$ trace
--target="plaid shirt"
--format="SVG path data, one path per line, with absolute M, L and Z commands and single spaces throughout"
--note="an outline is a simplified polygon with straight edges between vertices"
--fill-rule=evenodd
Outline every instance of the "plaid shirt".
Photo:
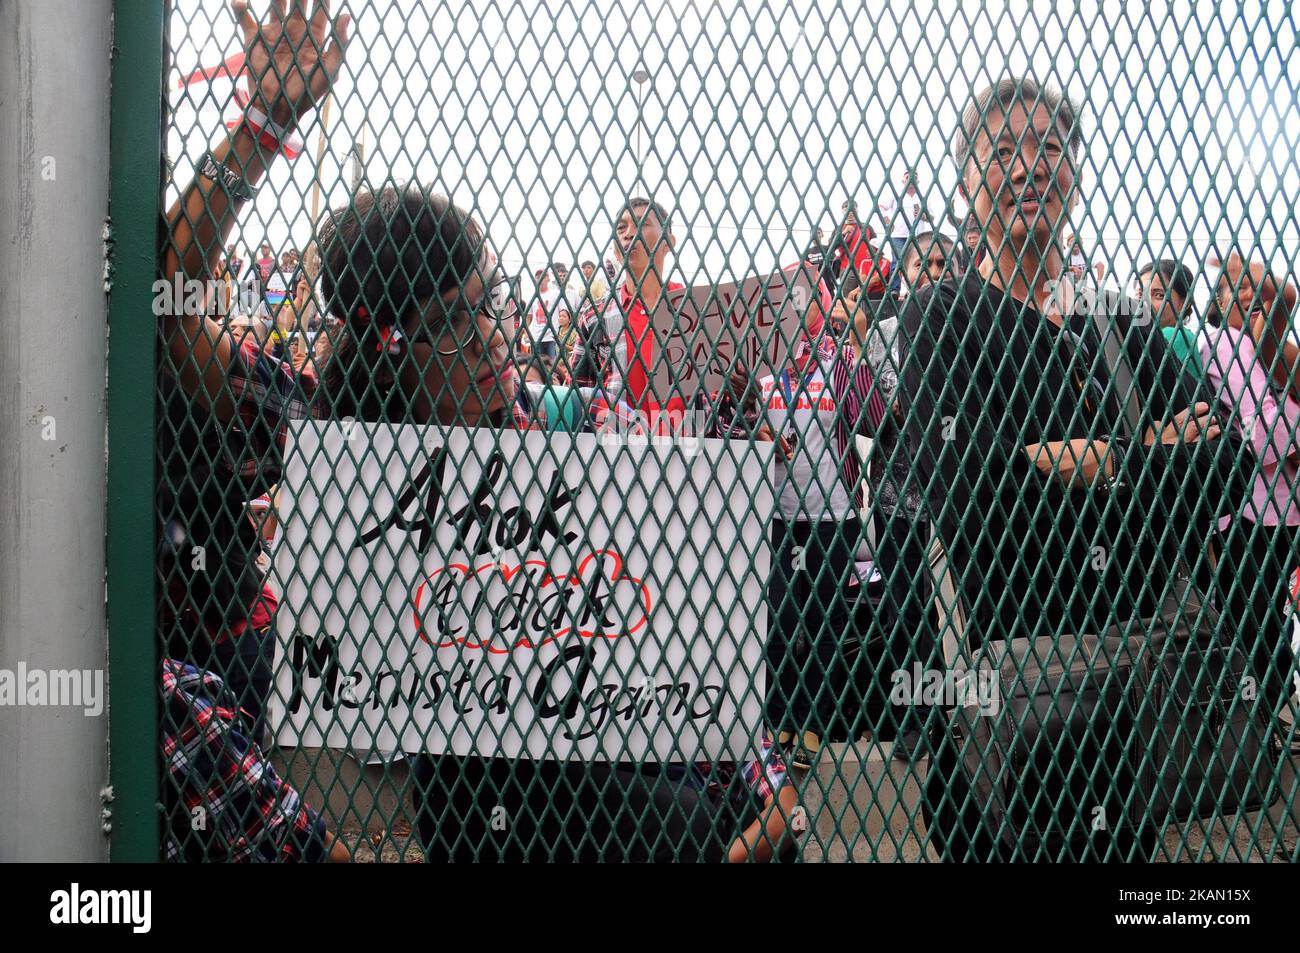
M 769 739 L 764 738 L 761 745 L 759 758 L 747 762 L 742 769 L 741 776 L 745 784 L 755 797 L 764 802 L 775 797 L 783 787 L 793 784 L 789 771 L 780 752 Z
M 800 783 L 806 772 L 788 768 L 780 751 L 766 736 L 761 743 L 758 757 L 741 764 L 733 762 L 697 762 L 694 767 L 713 800 L 721 800 L 729 793 L 746 799 L 753 809 L 762 810 L 769 800 L 774 800 L 782 789 Z
M 325 824 L 316 811 L 305 805 L 297 791 L 279 776 L 242 723 L 232 697 L 218 676 L 172 659 L 162 660 L 162 687 L 165 706 L 162 729 L 162 749 L 167 777 L 165 785 L 169 816 L 163 854 L 167 861 L 198 861 L 265 862 L 288 861 L 318 862 L 324 859 Z

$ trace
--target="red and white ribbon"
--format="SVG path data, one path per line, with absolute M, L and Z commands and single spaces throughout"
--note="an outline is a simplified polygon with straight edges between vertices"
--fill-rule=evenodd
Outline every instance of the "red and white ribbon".
M 303 151 L 304 145 L 301 139 L 294 132 L 279 125 L 250 103 L 245 105 L 243 119 L 263 147 L 273 151 L 282 151 L 290 159 L 294 159 Z

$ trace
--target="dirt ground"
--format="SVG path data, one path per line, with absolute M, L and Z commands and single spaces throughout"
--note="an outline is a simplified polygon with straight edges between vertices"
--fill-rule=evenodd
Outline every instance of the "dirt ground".
M 802 852 L 802 862 L 932 862 L 938 859 L 924 842 L 924 825 L 918 805 L 919 789 L 915 775 L 905 766 L 890 759 L 890 746 L 863 741 L 856 745 L 829 745 L 816 775 L 808 780 L 803 801 L 809 821 Z M 1284 770 L 1282 796 L 1268 811 L 1225 817 L 1213 823 L 1193 820 L 1167 831 L 1164 852 L 1157 862 L 1284 862 L 1295 855 L 1300 834 L 1300 765 L 1294 755 Z M 355 810 L 344 815 L 343 834 L 357 862 L 424 863 L 423 853 L 404 818 L 393 823 L 389 831 L 383 830 L 382 819 L 401 812 L 386 809 L 377 797 L 375 808 L 361 811 L 368 821 L 364 825 Z

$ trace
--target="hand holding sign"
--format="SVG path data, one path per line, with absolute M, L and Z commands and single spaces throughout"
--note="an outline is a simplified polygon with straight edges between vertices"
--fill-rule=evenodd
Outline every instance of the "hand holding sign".
M 757 429 L 756 439 L 762 442 L 775 442 L 780 452 L 787 461 L 793 460 L 796 446 L 784 435 L 778 437 L 768 425 L 764 424 Z
M 742 412 L 749 412 L 753 410 L 757 396 L 757 388 L 749 371 L 742 359 L 737 357 L 729 371 L 723 366 L 722 362 L 715 362 L 715 373 L 726 378 L 728 391 Z

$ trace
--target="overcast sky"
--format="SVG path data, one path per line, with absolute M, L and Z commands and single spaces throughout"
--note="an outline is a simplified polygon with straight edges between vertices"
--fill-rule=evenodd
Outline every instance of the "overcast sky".
M 1134 262 L 1168 254 L 1192 261 L 1235 240 L 1276 254 L 1278 267 L 1292 269 L 1300 239 L 1295 210 L 1300 193 L 1300 110 L 1292 77 L 1300 77 L 1295 26 L 1286 3 L 1224 5 L 1208 2 L 1144 2 L 993 4 L 848 0 L 844 3 L 544 2 L 536 14 L 496 0 L 351 0 L 357 31 L 336 90 L 320 177 L 326 206 L 344 204 L 350 179 L 347 155 L 355 139 L 364 138 L 368 180 L 415 178 L 436 185 L 483 221 L 495 250 L 512 269 L 607 256 L 613 214 L 628 193 L 649 191 L 674 212 L 676 278 L 690 284 L 732 279 L 796 260 L 817 225 L 832 229 L 849 195 L 865 213 L 915 166 L 932 215 L 941 217 L 958 177 L 946 150 L 960 110 L 973 91 L 1009 71 L 1029 71 L 1062 87 L 1084 106 L 1089 130 L 1083 164 L 1083 199 L 1072 220 L 1083 240 L 1126 281 Z M 179 76 L 238 51 L 235 25 L 226 0 L 172 0 L 169 153 L 184 180 L 220 124 L 213 100 L 202 110 L 176 86 Z M 312 234 L 310 200 L 320 124 L 305 129 L 310 155 L 277 165 L 235 238 L 242 245 L 306 246 Z M 642 110 L 632 73 L 647 71 Z M 230 84 L 213 84 L 214 96 L 228 97 Z

